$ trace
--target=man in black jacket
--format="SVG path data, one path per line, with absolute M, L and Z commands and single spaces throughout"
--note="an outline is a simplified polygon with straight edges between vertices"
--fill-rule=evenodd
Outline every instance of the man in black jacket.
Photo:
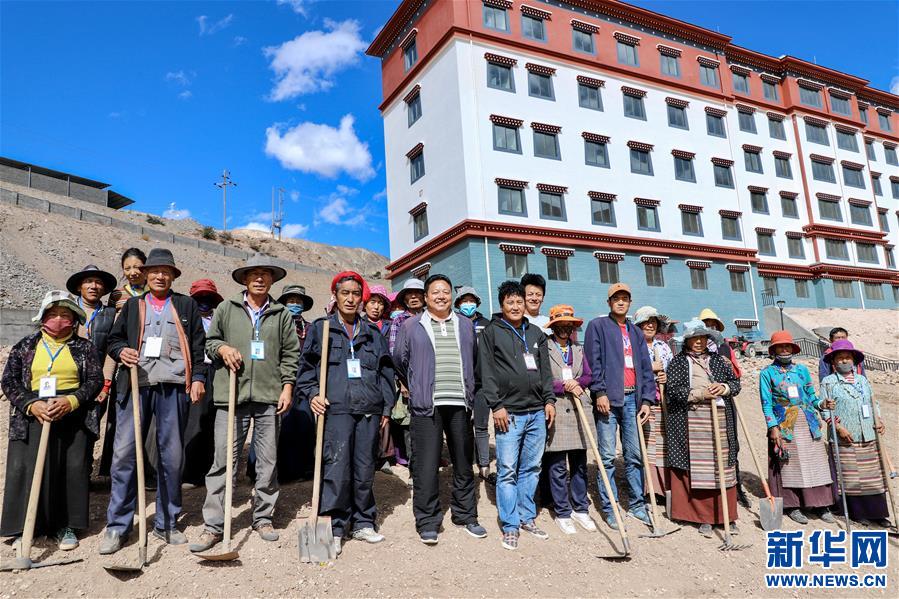
M 100 554 L 116 553 L 132 528 L 136 499 L 135 441 L 130 389 L 130 368 L 137 368 L 144 436 L 149 427 L 151 414 L 155 416 L 159 460 L 154 535 L 170 544 L 187 543 L 187 537 L 175 527 L 181 508 L 181 475 L 183 455 L 183 437 L 189 404 L 200 402 L 205 394 L 206 366 L 204 362 L 205 333 L 195 299 L 171 291 L 172 282 L 180 275 L 170 250 L 154 247 L 142 269 L 147 275 L 148 294 L 130 298 L 125 304 L 109 335 L 108 354 L 123 366 L 117 375 L 116 430 L 111 471 L 111 490 L 106 531 L 100 545 Z
M 332 292 L 336 300 L 336 313 L 329 317 L 330 324 L 326 397 L 320 395 L 320 371 L 324 318 L 315 321 L 307 334 L 300 362 L 296 388 L 299 397 L 309 400 L 313 412 L 320 417 L 326 417 L 324 428 L 322 488 L 320 514 L 331 517 L 336 552 L 341 552 L 343 536 L 350 531 L 353 538 L 371 543 L 381 542 L 385 538 L 375 530 L 377 512 L 373 491 L 373 482 L 380 430 L 387 426 L 394 403 L 394 372 L 386 340 L 376 327 L 363 320 L 357 312 L 368 298 L 368 288 L 360 274 L 343 271 L 332 280 Z
M 545 443 L 547 426 L 551 426 L 555 416 L 555 399 L 546 336 L 541 329 L 525 319 L 525 290 L 519 282 L 506 281 L 499 288 L 499 300 L 502 312 L 495 315 L 478 339 L 477 373 L 481 384 L 480 392 L 493 414 L 495 431 L 498 477 L 496 490 L 497 504 L 503 532 L 502 546 L 513 551 L 518 548 L 519 528 L 542 540 L 549 536 L 536 526 L 535 494 Z

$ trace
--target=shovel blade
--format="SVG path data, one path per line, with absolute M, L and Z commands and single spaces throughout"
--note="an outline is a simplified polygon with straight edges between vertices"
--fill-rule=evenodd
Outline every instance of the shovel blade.
M 331 561 L 336 558 L 333 542 L 333 533 L 330 517 L 323 517 L 319 516 L 314 527 L 311 520 L 306 519 L 299 528 L 299 542 L 300 560 L 304 563 L 318 563 Z
M 29 559 L 17 558 L 12 560 L 1 568 L 0 571 L 5 571 L 24 570 L 63 565 L 84 561 L 83 558 L 67 558 L 56 560 L 50 560 L 42 562 L 34 562 Z
M 239 552 L 235 550 L 236 551 L 229 551 L 224 553 L 210 554 L 212 553 L 204 554 L 196 554 L 199 559 L 205 561 L 231 561 L 239 559 Z
M 663 537 L 681 530 L 681 526 L 675 526 L 674 528 L 666 530 L 658 529 L 653 529 L 652 532 L 638 535 L 641 538 L 658 538 Z
M 107 571 L 126 572 L 141 572 L 143 569 L 143 564 L 139 563 L 134 563 L 130 564 L 124 563 L 116 563 L 112 564 L 104 564 L 103 566 Z
M 770 499 L 761 499 L 759 502 L 759 513 L 760 523 L 763 530 L 768 531 L 780 530 L 782 526 L 783 512 L 783 499 L 775 496 L 773 506 Z

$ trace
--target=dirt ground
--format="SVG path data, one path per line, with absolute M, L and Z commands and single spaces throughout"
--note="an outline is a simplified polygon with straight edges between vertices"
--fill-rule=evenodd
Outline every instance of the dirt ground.
M 829 328 L 840 326 L 846 328 L 850 333 L 850 338 L 857 348 L 893 360 L 899 359 L 899 310 L 871 309 L 866 310 L 839 308 L 811 309 L 787 308 L 784 313 L 809 330 L 820 327 Z
M 796 597 L 801 596 L 878 597 L 894 596 L 899 576 L 899 551 L 891 540 L 888 590 L 779 591 L 765 588 L 766 558 L 764 534 L 757 525 L 757 498 L 751 510 L 739 509 L 741 533 L 735 540 L 753 545 L 747 550 L 731 554 L 716 550 L 721 541 L 702 538 L 691 525 L 661 539 L 637 538 L 649 529 L 632 519 L 628 525 L 634 556 L 629 562 L 610 562 L 599 558 L 619 537 L 602 523 L 595 534 L 562 535 L 546 509 L 541 511 L 537 523 L 551 534 L 544 542 L 523 534 L 518 552 L 501 549 L 494 494 L 481 483 L 479 490 L 479 517 L 490 533 L 487 539 L 476 539 L 453 527 L 447 516 L 438 546 L 427 547 L 417 541 L 405 468 L 394 467 L 395 476 L 377 472 L 375 482 L 380 528 L 387 540 L 376 546 L 350 540 L 337 562 L 325 565 L 303 565 L 298 559 L 296 518 L 308 515 L 311 490 L 309 481 L 283 486 L 274 523 L 282 538 L 274 544 L 261 541 L 250 529 L 250 485 L 243 475 L 235 492 L 236 519 L 234 528 L 240 561 L 201 564 L 183 547 L 166 546 L 151 537 L 149 545 L 150 564 L 141 575 L 118 576 L 105 572 L 97 548 L 103 528 L 109 492 L 96 484 L 91 503 L 92 526 L 72 555 L 85 559 L 78 564 L 0 575 L 0 597 L 54 597 L 285 596 L 544 597 L 641 596 L 690 597 Z M 896 433 L 899 375 L 872 374 L 888 431 L 886 441 L 894 463 L 899 463 L 899 437 Z M 764 426 L 757 398 L 757 371 L 765 362 L 758 360 L 744 362 L 744 388 L 738 399 L 750 425 L 758 452 L 762 449 Z M 203 488 L 185 491 L 182 527 L 192 540 L 201 533 Z M 744 441 L 740 456 L 744 480 L 756 498 L 762 492 Z M 32 554 L 36 562 L 61 557 L 53 542 L 41 538 Z M 442 472 L 442 504 L 448 505 L 451 469 Z M 6 448 L 7 409 L 1 406 L 0 446 Z M 135 537 L 115 558 L 136 559 Z M 7 560 L 14 554 L 9 544 L 1 544 L 0 558 Z M 596 502 L 595 470 L 591 458 L 591 499 Z M 804 573 L 824 573 L 823 568 L 806 566 Z M 808 527 L 836 528 L 814 520 Z M 799 528 L 785 518 L 784 529 Z M 155 496 L 147 493 L 150 513 Z M 850 568 L 835 567 L 833 572 L 846 573 Z M 5 454 L 3 450 L 0 469 L 5 471 Z M 599 519 L 594 505 L 590 514 Z

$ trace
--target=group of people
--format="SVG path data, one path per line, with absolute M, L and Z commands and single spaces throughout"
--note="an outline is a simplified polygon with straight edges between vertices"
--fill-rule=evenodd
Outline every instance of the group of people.
M 620 282 L 607 288 L 608 313 L 585 323 L 568 304 L 555 305 L 543 314 L 546 281 L 538 273 L 503 282 L 498 289 L 499 312 L 485 318 L 477 291 L 439 274 L 407 281 L 396 295 L 348 270 L 334 276 L 325 317 L 305 320 L 314 303 L 301 286 L 288 285 L 276 299 L 271 288 L 287 274 L 263 255 L 253 256 L 231 276 L 244 290 L 225 300 L 209 278 L 192 282 L 188 296 L 171 290 L 181 273 L 168 249 L 154 248 L 147 256 L 135 248 L 122 255 L 123 282 L 91 264 L 69 278 L 66 290 L 48 291 L 34 320 L 41 328 L 14 345 L 2 376 L 2 389 L 11 406 L 6 482 L 0 536 L 21 536 L 42 425 L 52 423 L 35 533 L 54 536 L 63 551 L 79 546 L 76 531 L 88 529 L 88 497 L 94 447 L 106 418 L 100 472 L 110 476 L 110 497 L 100 554 L 116 553 L 133 529 L 137 487 L 132 396 L 140 402 L 141 423 L 156 500 L 153 534 L 168 544 L 189 543 L 178 526 L 183 487 L 205 485 L 204 528 L 189 550 L 202 553 L 222 541 L 227 462 L 239 460 L 252 424 L 248 472 L 253 480 L 252 527 L 265 542 L 280 537 L 272 522 L 282 481 L 312 477 L 316 418 L 324 418 L 320 514 L 331 518 L 336 554 L 348 538 L 381 543 L 373 485 L 376 470 L 394 464 L 409 466 L 416 529 L 423 544 L 437 545 L 443 522 L 439 470 L 452 465 L 451 522 L 474 537 L 487 537 L 477 512 L 478 477 L 494 488 L 503 548 L 517 550 L 521 531 L 538 540 L 549 536 L 537 523 L 538 502 L 551 510 L 563 534 L 598 530 L 589 513 L 587 451 L 595 438 L 612 495 L 600 483 L 598 508 L 605 523 L 616 530 L 613 502 L 622 504 L 631 518 L 653 525 L 645 503 L 649 487 L 668 497 L 670 518 L 695 524 L 708 537 L 717 523 L 736 533 L 737 502 L 750 505 L 739 478 L 736 398 L 743 374 L 723 334 L 724 324 L 709 308 L 683 324 L 676 355 L 666 334 L 672 322 L 651 305 L 632 310 L 631 288 Z M 831 506 L 845 493 L 851 518 L 888 524 L 884 480 L 872 475 L 884 426 L 863 367 L 864 355 L 849 342 L 844 329 L 833 329 L 831 347 L 822 359 L 818 392 L 806 367 L 793 359 L 800 350 L 785 330 L 771 336 L 770 363 L 760 374 L 760 406 L 768 428 L 769 482 L 795 522 L 805 524 L 812 513 L 832 523 Z M 237 378 L 234 446 L 227 447 L 229 378 Z M 839 488 L 827 431 L 836 429 L 844 482 Z M 492 472 L 489 439 L 492 420 L 497 471 Z M 619 478 L 615 461 L 619 441 L 623 457 Z M 716 449 L 723 455 L 723 472 L 716 467 Z

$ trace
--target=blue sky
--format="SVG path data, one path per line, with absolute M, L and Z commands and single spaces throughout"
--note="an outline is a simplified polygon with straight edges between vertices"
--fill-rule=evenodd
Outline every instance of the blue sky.
M 229 227 L 268 223 L 272 185 L 285 188 L 285 234 L 388 253 L 382 123 L 377 109 L 380 99 L 380 61 L 364 56 L 365 48 L 396 7 L 399 0 L 281 0 L 242 2 L 0 2 L 0 154 L 104 181 L 137 202 L 134 209 L 177 216 L 188 214 L 203 223 L 221 227 L 221 192 L 212 185 L 227 167 L 238 186 L 229 193 Z M 866 78 L 881 89 L 899 88 L 898 2 L 717 1 L 640 1 L 635 4 L 733 36 L 735 43 L 772 55 L 789 54 Z

